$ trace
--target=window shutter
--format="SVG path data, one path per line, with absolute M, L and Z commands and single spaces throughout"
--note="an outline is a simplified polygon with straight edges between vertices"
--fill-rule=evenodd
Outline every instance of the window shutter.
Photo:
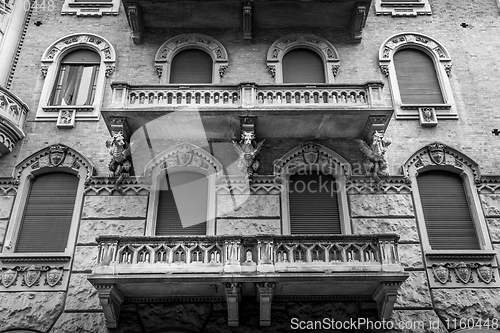
M 156 235 L 206 235 L 207 204 L 208 190 L 208 180 L 205 175 L 193 172 L 185 172 L 184 171 L 170 174 L 162 180 L 161 189 L 159 197 L 156 226 Z
M 64 252 L 67 245 L 73 214 L 78 186 L 78 178 L 74 175 L 66 173 L 48 173 L 36 177 L 32 182 L 30 192 L 26 204 L 16 248 L 16 252 Z
M 341 232 L 339 211 L 336 186 L 334 178 L 328 175 L 294 175 L 290 176 L 289 189 L 290 225 L 291 234 L 340 234 Z M 326 182 L 326 188 L 320 186 Z M 331 185 L 335 186 L 332 192 Z
M 426 226 L 430 244 L 433 250 L 444 250 L 479 249 L 479 246 L 473 221 L 471 215 L 462 180 L 459 175 L 451 172 L 436 170 L 421 173 L 417 179 L 421 202 Z
M 285 83 L 325 83 L 325 77 L 323 60 L 321 58 L 316 52 L 306 49 L 295 49 L 285 54 L 282 61 L 283 81 Z
M 401 99 L 403 104 L 443 104 L 444 102 L 439 82 L 436 73 L 434 64 L 431 58 L 422 51 L 414 49 L 404 49 L 397 52 L 394 56 L 394 64 L 400 92 Z
M 213 60 L 209 54 L 203 51 L 195 49 L 190 49 L 178 53 L 173 59 L 171 66 L 170 83 L 206 83 L 211 84 L 212 80 Z

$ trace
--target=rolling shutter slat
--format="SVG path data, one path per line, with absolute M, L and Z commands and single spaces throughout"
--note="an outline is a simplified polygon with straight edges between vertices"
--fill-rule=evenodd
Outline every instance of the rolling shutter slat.
M 339 210 L 336 190 L 331 191 L 330 184 L 334 181 L 333 177 L 325 175 L 294 175 L 290 177 L 289 190 L 290 224 L 291 234 L 341 234 Z M 328 181 L 327 191 L 324 187 L 320 187 L 320 181 L 323 185 L 325 181 Z M 304 184 L 310 188 L 302 191 Z
M 418 185 L 429 241 L 432 249 L 437 250 L 470 249 L 479 249 L 479 246 L 474 225 L 465 193 L 462 181 L 459 175 L 450 172 L 434 170 L 422 173 L 417 177 Z
M 212 84 L 212 73 L 213 61 L 210 55 L 203 51 L 195 49 L 190 49 L 178 53 L 173 59 L 171 67 L 170 83 L 205 83 Z
M 318 54 L 313 51 L 306 49 L 297 49 L 289 52 L 283 57 L 282 67 L 283 75 L 283 83 L 325 83 L 324 63 Z
M 19 236 L 16 247 L 16 252 L 64 252 L 67 245 L 74 209 L 78 185 L 78 178 L 73 175 L 65 173 L 48 173 L 36 177 L 32 182 L 23 217 Z
M 394 56 L 394 64 L 400 92 L 401 99 L 403 104 L 420 104 L 424 103 L 433 104 L 443 104 L 444 102 L 438 79 L 436 73 L 434 64 L 431 58 L 423 52 L 415 49 L 404 49 L 397 52 Z
M 177 172 L 169 175 L 169 184 L 173 187 L 173 191 L 169 189 L 166 180 L 163 181 L 162 190 L 160 191 L 157 216 L 156 229 L 156 235 L 206 235 L 206 229 L 208 185 L 208 180 L 204 175 L 193 172 Z

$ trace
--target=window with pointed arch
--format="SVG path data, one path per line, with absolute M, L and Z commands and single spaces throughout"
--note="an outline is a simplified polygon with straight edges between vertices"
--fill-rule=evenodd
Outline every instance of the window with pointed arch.
M 438 119 L 457 119 L 457 112 L 450 82 L 451 71 L 452 65 L 450 55 L 444 46 L 431 37 L 417 33 L 401 33 L 388 38 L 382 45 L 379 52 L 379 61 L 382 72 L 388 78 L 397 119 L 420 119 L 421 125 L 430 127 L 437 125 Z

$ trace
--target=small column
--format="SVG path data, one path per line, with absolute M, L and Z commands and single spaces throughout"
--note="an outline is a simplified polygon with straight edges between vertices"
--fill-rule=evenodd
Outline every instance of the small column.
M 225 288 L 227 304 L 228 314 L 228 326 L 239 326 L 239 302 L 241 298 L 240 296 L 241 290 L 239 283 L 226 283 Z
M 275 286 L 275 283 L 264 282 L 266 283 L 256 283 L 257 293 L 257 299 L 260 305 L 260 326 L 271 326 L 271 306 L 273 294 Z

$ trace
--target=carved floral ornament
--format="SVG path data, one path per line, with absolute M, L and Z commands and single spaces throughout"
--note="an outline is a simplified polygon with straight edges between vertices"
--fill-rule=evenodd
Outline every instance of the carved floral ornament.
M 69 35 L 58 40 L 47 48 L 42 57 L 41 73 L 44 79 L 48 72 L 49 66 L 60 61 L 61 57 L 65 55 L 69 52 L 75 49 L 84 48 L 90 49 L 96 52 L 100 55 L 101 60 L 105 65 L 105 74 L 107 78 L 115 71 L 116 54 L 112 45 L 104 38 L 97 35 L 85 33 L 75 34 Z
M 450 166 L 465 171 L 468 169 L 472 172 L 474 179 L 476 183 L 480 182 L 481 174 L 478 165 L 471 159 L 458 151 L 439 142 L 434 142 L 419 150 L 415 153 L 412 156 L 402 167 L 403 173 L 407 182 L 411 182 L 411 177 L 419 172 L 423 168 L 431 166 Z
M 425 35 L 417 33 L 401 33 L 388 38 L 382 45 L 379 51 L 379 62 L 382 73 L 386 76 L 390 75 L 388 65 L 393 59 L 394 54 L 401 48 L 416 48 L 423 49 L 429 54 L 434 55 L 434 58 L 443 65 L 448 76 L 451 76 L 451 69 L 452 67 L 450 55 L 444 46 L 434 39 Z
M 330 149 L 319 144 L 313 143 L 306 143 L 293 149 L 275 162 L 274 167 L 274 174 L 276 179 L 280 179 L 282 175 L 294 173 L 295 171 L 300 169 L 309 170 L 312 168 L 316 168 L 320 171 L 326 174 L 338 175 L 340 174 L 348 176 L 351 175 L 351 166 L 345 159 Z

